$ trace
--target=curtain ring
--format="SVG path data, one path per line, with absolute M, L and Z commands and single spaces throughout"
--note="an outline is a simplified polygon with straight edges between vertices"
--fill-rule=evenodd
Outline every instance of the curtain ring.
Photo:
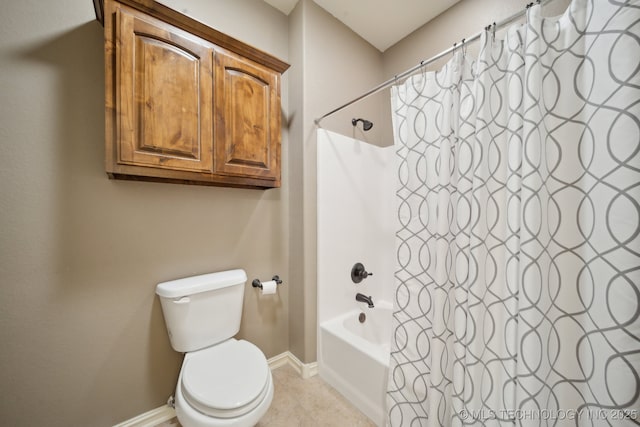
M 492 41 L 495 42 L 496 28 L 496 24 L 494 21 L 492 31 Z
M 466 57 L 466 43 L 465 45 L 466 40 L 467 39 L 463 38 L 461 44 L 461 48 L 463 59 L 467 58 Z
M 528 3 L 526 7 L 526 14 L 525 12 L 526 20 L 526 24 L 529 25 L 530 23 L 529 13 L 529 9 L 533 6 L 533 3 Z

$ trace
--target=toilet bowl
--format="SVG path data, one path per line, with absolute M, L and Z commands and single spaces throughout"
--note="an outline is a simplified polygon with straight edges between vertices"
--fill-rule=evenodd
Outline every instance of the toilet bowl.
M 175 408 L 177 417 L 183 427 L 253 427 L 267 411 L 273 398 L 274 387 L 271 373 L 265 356 L 261 350 L 250 342 L 233 338 L 239 329 L 246 275 L 243 270 L 233 270 L 160 283 L 155 290 L 160 298 L 171 343 L 174 349 L 185 353 L 175 392 Z
M 247 341 L 231 339 L 218 345 L 202 350 L 186 354 L 179 376 L 175 397 L 176 413 L 183 426 L 204 427 L 253 427 L 267 411 L 273 398 L 273 380 L 265 357 L 257 347 Z

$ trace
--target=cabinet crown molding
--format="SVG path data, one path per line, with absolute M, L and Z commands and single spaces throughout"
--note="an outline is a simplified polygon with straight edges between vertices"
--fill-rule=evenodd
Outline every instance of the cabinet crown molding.
M 183 14 L 160 3 L 153 0 L 118 0 L 119 3 L 135 9 L 155 18 L 171 24 L 208 41 L 214 44 L 265 66 L 281 74 L 285 72 L 291 65 L 263 51 L 216 30 L 197 20 Z M 94 7 L 97 20 L 104 26 L 104 4 L 105 0 L 93 0 Z

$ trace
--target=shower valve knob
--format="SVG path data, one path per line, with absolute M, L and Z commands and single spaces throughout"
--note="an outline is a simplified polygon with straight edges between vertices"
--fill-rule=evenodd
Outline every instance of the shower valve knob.
M 373 275 L 373 273 L 369 272 L 366 271 L 364 266 L 363 264 L 358 262 L 353 267 L 351 271 L 351 278 L 354 283 L 360 283 L 361 281 L 369 276 Z

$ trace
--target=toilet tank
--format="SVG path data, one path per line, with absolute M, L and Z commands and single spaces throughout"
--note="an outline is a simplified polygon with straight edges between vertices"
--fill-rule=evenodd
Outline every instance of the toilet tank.
M 160 299 L 164 317 L 169 336 L 173 349 L 179 352 L 190 352 L 213 345 L 232 337 L 239 331 L 240 326 L 243 302 L 244 288 L 247 278 L 245 271 L 241 269 L 232 270 L 184 278 L 161 283 L 156 286 L 156 293 Z

